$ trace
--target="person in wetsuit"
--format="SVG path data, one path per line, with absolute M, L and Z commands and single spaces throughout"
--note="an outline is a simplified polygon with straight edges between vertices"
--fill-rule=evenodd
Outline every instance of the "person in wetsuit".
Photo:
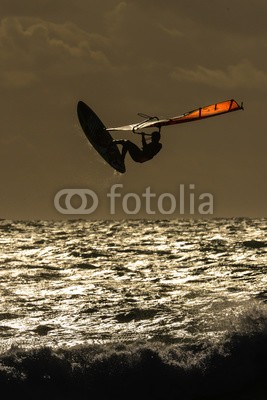
M 153 158 L 162 148 L 162 144 L 159 142 L 161 137 L 160 132 L 156 131 L 151 134 L 151 142 L 147 143 L 145 139 L 145 134 L 141 132 L 142 138 L 142 150 L 135 144 L 129 140 L 115 140 L 114 143 L 122 145 L 122 157 L 124 161 L 127 151 L 135 162 L 143 163 Z

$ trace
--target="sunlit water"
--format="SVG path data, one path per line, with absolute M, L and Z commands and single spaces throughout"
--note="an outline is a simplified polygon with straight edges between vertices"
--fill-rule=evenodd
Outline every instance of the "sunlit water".
M 83 343 L 144 339 L 192 340 L 220 337 L 229 326 L 229 322 L 236 324 L 235 317 L 246 309 L 256 299 L 264 299 L 267 286 L 266 263 L 266 225 L 264 220 L 229 220 L 193 221 L 128 221 L 114 222 L 110 221 L 92 222 L 79 221 L 63 222 L 1 222 L 1 339 L 2 345 L 21 344 L 28 347 L 36 343 L 57 346 Z
M 248 334 L 266 329 L 266 312 L 267 286 L 266 268 L 267 230 L 266 219 L 214 219 L 206 220 L 145 221 L 141 220 L 109 221 L 70 221 L 54 222 L 44 221 L 30 222 L 2 220 L 0 224 L 1 236 L 1 262 L 0 277 L 1 287 L 0 340 L 3 355 L 9 349 L 19 348 L 28 351 L 42 347 L 61 348 L 72 348 L 76 346 L 122 344 L 132 346 L 136 343 L 164 344 L 164 346 L 197 347 L 223 344 L 227 336 L 235 334 Z

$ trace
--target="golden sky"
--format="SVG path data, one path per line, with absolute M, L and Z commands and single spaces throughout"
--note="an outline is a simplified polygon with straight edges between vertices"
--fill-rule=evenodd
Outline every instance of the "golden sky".
M 266 26 L 267 0 L 226 0 L 222 1 L 200 0 L 127 0 L 123 1 L 111 0 L 92 1 L 88 0 L 1 0 L 0 42 L 1 128 L 1 177 L 2 187 L 0 199 L 1 218 L 19 219 L 32 218 L 59 218 L 63 217 L 54 209 L 53 200 L 56 193 L 63 188 L 88 188 L 98 193 L 99 207 L 89 218 L 109 218 L 107 194 L 113 184 L 123 184 L 122 192 L 142 195 L 148 186 L 157 196 L 165 192 L 177 194 L 182 183 L 186 189 L 195 184 L 195 196 L 205 192 L 214 194 L 214 216 L 267 216 L 266 160 L 267 137 L 265 117 L 267 112 L 267 33 Z M 166 117 L 176 116 L 195 108 L 231 98 L 244 103 L 245 110 L 198 122 L 162 128 L 162 151 L 152 160 L 144 164 L 136 164 L 127 156 L 126 161 L 127 172 L 122 175 L 115 173 L 88 144 L 79 125 L 76 112 L 77 101 L 82 100 L 92 107 L 106 126 L 117 126 L 140 121 L 139 112 Z M 115 133 L 114 138 L 129 138 L 139 144 L 140 137 L 129 133 Z

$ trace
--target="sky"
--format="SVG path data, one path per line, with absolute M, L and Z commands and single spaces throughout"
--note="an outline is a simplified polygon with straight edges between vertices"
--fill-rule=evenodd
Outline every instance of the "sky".
M 267 62 L 266 0 L 200 0 L 124 0 L 101 0 L 97 2 L 89 0 L 1 0 L 0 51 L 1 174 L 0 217 L 10 219 L 57 219 L 77 217 L 59 213 L 54 204 L 55 194 L 64 189 L 85 189 L 95 193 L 98 201 L 95 211 L 78 217 L 89 219 L 112 218 L 165 218 L 204 217 L 199 213 L 200 196 L 209 193 L 212 197 L 212 212 L 206 217 L 265 217 L 267 209 L 266 163 Z M 119 174 L 107 165 L 87 141 L 78 122 L 76 110 L 78 100 L 86 102 L 96 113 L 106 126 L 119 126 L 140 121 L 138 112 L 165 117 L 176 116 L 196 108 L 232 98 L 244 105 L 244 110 L 206 120 L 162 128 L 162 150 L 153 160 L 139 165 L 126 156 L 126 174 Z M 129 139 L 140 145 L 140 136 L 125 132 L 115 132 L 112 137 Z M 117 185 L 116 209 L 112 215 L 109 194 L 113 185 Z M 152 194 L 149 214 L 144 194 L 147 189 Z M 185 211 L 181 214 L 181 186 L 184 190 Z M 72 205 L 79 206 L 80 196 L 72 197 Z M 177 201 L 175 211 L 170 210 L 174 197 Z M 134 211 L 140 202 L 140 211 Z

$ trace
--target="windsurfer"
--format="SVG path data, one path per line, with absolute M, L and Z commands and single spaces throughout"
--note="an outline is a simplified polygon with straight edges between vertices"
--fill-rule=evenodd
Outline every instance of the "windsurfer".
M 145 134 L 143 132 L 141 133 L 142 137 L 142 150 L 134 143 L 129 140 L 114 140 L 113 143 L 122 145 L 122 157 L 124 161 L 127 151 L 128 151 L 132 159 L 136 162 L 142 163 L 147 161 L 153 158 L 162 148 L 162 144 L 159 142 L 161 137 L 160 132 L 156 131 L 151 134 L 151 142 L 147 143 L 145 138 Z

